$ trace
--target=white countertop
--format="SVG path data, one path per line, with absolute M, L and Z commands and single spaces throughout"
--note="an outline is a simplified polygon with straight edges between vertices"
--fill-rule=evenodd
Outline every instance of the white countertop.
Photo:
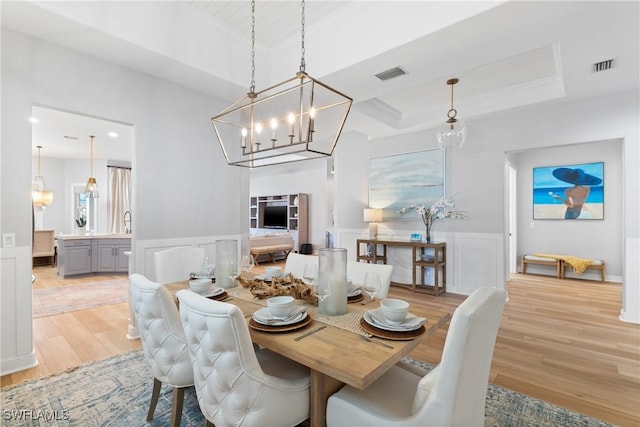
M 54 238 L 61 240 L 66 240 L 89 239 L 130 239 L 132 234 L 87 234 L 83 235 L 77 234 L 56 234 Z

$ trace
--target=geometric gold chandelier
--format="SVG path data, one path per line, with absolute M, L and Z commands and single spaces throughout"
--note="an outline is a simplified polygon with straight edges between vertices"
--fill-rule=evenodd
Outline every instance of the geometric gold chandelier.
M 41 164 L 40 151 L 42 146 L 38 145 L 38 174 L 32 184 L 32 200 L 34 205 L 43 208 L 51 204 L 53 200 L 54 196 L 51 191 L 46 191 L 44 186 L 44 182 L 43 178 L 41 174 Z
M 453 105 L 453 93 L 454 85 L 459 82 L 459 78 L 452 78 L 447 81 L 447 85 L 451 85 L 451 106 L 447 114 L 448 119 L 446 121 L 437 131 L 437 139 L 439 148 L 444 151 L 451 147 L 455 147 L 462 148 L 465 141 L 467 132 L 465 124 L 460 120 L 456 118 L 457 112 Z
M 308 75 L 305 70 L 305 49 L 304 44 L 305 4 L 302 0 L 302 53 L 299 71 L 292 78 L 258 92 L 255 91 L 255 0 L 251 4 L 251 86 L 248 94 L 212 118 L 214 129 L 228 164 L 252 168 L 331 156 L 341 133 L 352 103 L 351 98 Z

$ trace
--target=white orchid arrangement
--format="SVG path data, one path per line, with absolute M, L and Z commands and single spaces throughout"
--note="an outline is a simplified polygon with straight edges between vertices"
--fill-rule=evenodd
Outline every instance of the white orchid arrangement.
M 442 197 L 429 207 L 422 205 L 405 206 L 396 213 L 403 215 L 412 210 L 416 211 L 420 215 L 427 230 L 427 237 L 430 238 L 429 234 L 433 223 L 437 221 L 443 221 L 447 219 L 466 219 L 467 216 L 464 212 L 448 210 L 456 205 L 453 197 L 448 198 Z

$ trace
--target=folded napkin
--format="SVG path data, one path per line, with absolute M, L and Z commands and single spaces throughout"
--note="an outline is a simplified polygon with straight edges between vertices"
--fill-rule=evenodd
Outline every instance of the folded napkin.
M 207 297 L 207 298 L 216 296 L 222 294 L 224 291 L 224 289 L 220 287 L 213 287 L 213 288 L 206 292 L 202 294 L 203 296 Z
M 349 297 L 353 297 L 361 294 L 361 286 L 351 285 L 349 285 L 347 291 L 347 296 Z
M 270 310 L 266 307 L 261 309 L 257 311 L 252 314 L 252 318 L 257 322 L 262 324 L 271 325 L 285 325 L 291 323 L 295 320 L 301 320 L 305 317 L 306 313 L 306 308 L 303 306 L 298 306 L 292 313 L 290 316 L 284 319 L 280 319 L 274 318 L 271 314 Z
M 369 312 L 371 320 L 375 326 L 380 327 L 387 330 L 398 331 L 408 331 L 415 330 L 425 323 L 427 319 L 422 317 L 418 317 L 410 314 L 406 317 L 403 323 L 399 324 L 390 324 L 386 319 L 380 310 L 381 309 L 377 309 Z

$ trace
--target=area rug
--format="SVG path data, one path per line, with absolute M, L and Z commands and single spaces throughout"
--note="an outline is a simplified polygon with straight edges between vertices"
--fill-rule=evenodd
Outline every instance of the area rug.
M 163 386 L 153 422 L 145 422 L 151 394 L 152 380 L 141 350 L 136 350 L 101 361 L 83 365 L 71 371 L 46 378 L 33 380 L 0 390 L 0 406 L 2 410 L 2 426 L 40 425 L 57 426 L 165 426 L 170 424 L 171 404 L 171 387 Z M 611 426 L 597 420 L 491 384 L 487 394 L 485 425 L 494 427 L 514 426 Z M 193 387 L 186 389 L 183 413 L 182 426 L 191 427 L 201 427 L 204 423 Z M 407 362 L 428 372 L 433 366 L 405 357 Z
M 77 285 L 73 285 L 42 289 L 35 289 L 33 292 L 33 318 L 43 317 L 96 307 L 104 305 L 120 303 L 128 300 L 128 292 L 129 282 L 127 277 L 120 279 L 113 279 Z

